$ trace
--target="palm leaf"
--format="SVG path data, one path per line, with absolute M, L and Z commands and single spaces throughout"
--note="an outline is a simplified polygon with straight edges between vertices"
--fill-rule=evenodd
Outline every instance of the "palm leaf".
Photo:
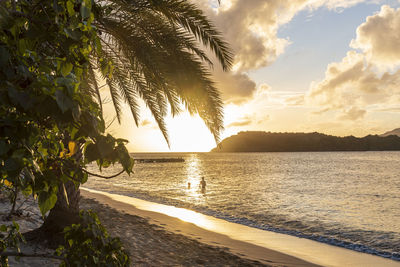
M 102 46 L 101 53 L 94 52 L 94 56 L 112 63 L 114 69 L 112 77 L 106 77 L 119 122 L 121 118 L 121 106 L 123 101 L 129 105 L 136 124 L 139 119 L 139 108 L 137 101 L 140 97 L 150 110 L 165 138 L 168 143 L 168 134 L 164 119 L 169 110 L 172 115 L 179 114 L 181 102 L 191 115 L 199 114 L 218 142 L 220 133 L 223 128 L 223 104 L 217 89 L 212 81 L 209 69 L 213 67 L 212 62 L 200 45 L 210 48 L 225 71 L 232 66 L 233 56 L 227 43 L 221 39 L 221 35 L 203 13 L 195 5 L 183 0 L 105 0 L 97 2 L 98 13 L 94 22 L 101 33 L 100 37 Z M 104 61 L 97 60 L 97 64 L 100 69 Z M 92 81 L 89 85 L 96 86 Z

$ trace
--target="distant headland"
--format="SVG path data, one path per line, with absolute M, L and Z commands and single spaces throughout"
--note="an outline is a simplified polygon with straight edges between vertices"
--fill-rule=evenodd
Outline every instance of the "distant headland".
M 352 136 L 340 137 L 323 134 L 317 132 L 309 133 L 277 133 L 258 131 L 250 131 L 242 132 L 224 139 L 217 147 L 211 150 L 211 152 L 295 152 L 318 151 L 381 151 L 400 150 L 400 128 L 381 135 L 370 135 L 360 138 Z

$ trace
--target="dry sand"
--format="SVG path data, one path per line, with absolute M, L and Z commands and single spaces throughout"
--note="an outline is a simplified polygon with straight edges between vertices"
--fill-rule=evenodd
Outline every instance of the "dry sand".
M 5 220 L 11 208 L 11 204 L 6 196 L 0 192 L 0 225 L 5 224 L 9 225 L 14 221 L 19 224 L 21 234 L 35 229 L 41 226 L 43 222 L 43 220 L 36 201 L 31 197 L 26 198 L 22 196 L 18 197 L 16 208 L 18 208 L 19 214 L 13 216 L 11 221 Z M 46 258 L 22 258 L 17 262 L 14 257 L 9 257 L 9 265 L 12 266 L 35 267 L 59 266 L 60 261 Z M 53 254 L 53 250 L 45 248 L 40 244 L 29 242 L 31 243 L 21 243 L 20 246 L 21 252 L 32 254 L 38 253 L 43 254 Z

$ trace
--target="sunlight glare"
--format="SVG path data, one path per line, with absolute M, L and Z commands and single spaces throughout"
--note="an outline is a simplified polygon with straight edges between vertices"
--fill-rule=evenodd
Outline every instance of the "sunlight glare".
M 171 151 L 176 152 L 207 152 L 217 145 L 212 135 L 203 122 L 199 116 L 190 116 L 187 112 L 174 118 L 168 118 L 167 123 L 169 131 L 169 135 L 171 140 Z
M 187 178 L 186 183 L 190 183 L 191 185 L 189 189 L 188 187 L 187 193 L 186 193 L 189 198 L 192 198 L 199 202 L 203 202 L 204 200 L 204 191 L 202 194 L 199 187 L 201 179 L 204 175 L 202 171 L 203 167 L 199 158 L 197 154 L 192 154 L 190 158 L 187 161 L 186 168 Z
M 170 206 L 166 206 L 161 212 L 169 216 L 174 217 L 186 222 L 192 223 L 198 226 L 208 229 L 212 229 L 213 225 L 212 221 L 208 220 L 205 216 L 199 213 L 189 210 Z

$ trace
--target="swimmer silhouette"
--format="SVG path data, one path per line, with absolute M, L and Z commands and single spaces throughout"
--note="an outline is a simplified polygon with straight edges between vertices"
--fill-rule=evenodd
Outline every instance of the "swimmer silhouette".
M 206 180 L 205 182 L 204 178 L 203 176 L 201 182 L 200 180 L 200 185 L 199 185 L 201 189 L 201 193 L 203 193 L 204 194 L 206 190 Z

